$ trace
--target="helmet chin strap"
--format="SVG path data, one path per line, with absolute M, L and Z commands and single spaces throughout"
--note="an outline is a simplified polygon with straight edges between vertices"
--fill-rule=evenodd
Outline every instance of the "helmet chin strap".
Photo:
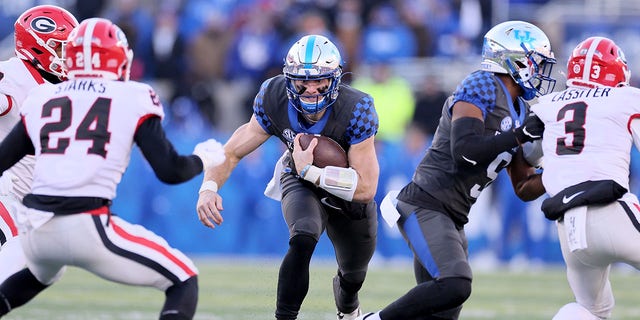
M 537 90 L 526 87 L 522 81 L 520 81 L 520 86 L 522 87 L 524 94 L 523 92 L 522 98 L 528 101 L 529 100 L 531 100 L 536 97 L 537 93 Z
M 311 114 L 313 114 L 317 113 L 323 109 L 325 104 L 325 99 L 323 96 L 322 99 L 318 100 L 318 98 L 316 98 L 316 102 L 312 103 L 306 102 L 301 99 L 303 98 L 299 98 L 300 104 L 303 109 L 304 110 Z M 310 112 L 311 110 L 315 110 L 314 112 Z

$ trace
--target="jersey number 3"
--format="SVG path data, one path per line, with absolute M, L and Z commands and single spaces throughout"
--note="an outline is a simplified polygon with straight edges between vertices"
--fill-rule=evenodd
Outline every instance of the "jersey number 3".
M 572 155 L 581 153 L 584 148 L 585 136 L 585 128 L 587 103 L 582 102 L 577 102 L 568 104 L 561 108 L 558 113 L 557 118 L 558 121 L 565 120 L 565 133 L 573 137 L 571 145 L 567 145 L 567 137 L 563 137 L 557 138 L 556 145 L 556 154 L 561 155 Z M 572 111 L 572 119 L 565 119 L 568 111 Z
M 88 140 L 93 141 L 86 153 L 99 155 L 106 159 L 107 152 L 105 146 L 110 140 L 112 133 L 108 131 L 111 100 L 106 98 L 98 98 L 89 109 L 76 130 L 74 137 L 77 140 Z M 50 145 L 51 133 L 61 133 L 68 129 L 72 123 L 72 105 L 71 100 L 67 97 L 61 97 L 47 101 L 44 105 L 41 113 L 42 118 L 51 118 L 55 111 L 59 112 L 59 120 L 45 123 L 40 131 L 41 154 L 64 154 L 70 143 L 71 137 L 58 136 L 57 145 Z

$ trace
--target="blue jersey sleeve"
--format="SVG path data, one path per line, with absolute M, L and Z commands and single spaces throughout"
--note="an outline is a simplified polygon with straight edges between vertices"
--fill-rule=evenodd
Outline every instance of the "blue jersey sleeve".
M 490 112 L 494 107 L 496 103 L 496 85 L 492 73 L 480 71 L 482 72 L 475 72 L 466 77 L 457 87 L 453 94 L 454 99 L 451 105 L 452 106 L 458 101 L 462 101 L 470 103 L 480 108 L 483 114 L 483 118 L 486 118 L 487 112 Z
M 265 92 L 269 84 L 273 78 L 270 78 L 263 82 L 260 87 L 259 91 L 254 99 L 253 108 L 253 112 L 258 122 L 266 132 L 270 132 L 268 128 L 271 126 L 271 121 L 267 116 L 263 105 Z
M 363 141 L 377 133 L 379 125 L 379 121 L 377 113 L 374 106 L 373 98 L 367 94 L 359 101 L 357 103 L 353 111 L 349 126 L 346 132 L 347 140 L 350 145 L 356 144 Z

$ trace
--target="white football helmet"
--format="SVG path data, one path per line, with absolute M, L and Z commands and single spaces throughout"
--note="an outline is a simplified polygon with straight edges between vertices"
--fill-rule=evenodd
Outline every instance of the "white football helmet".
M 496 25 L 486 33 L 482 50 L 482 59 L 481 69 L 487 71 L 496 73 L 509 74 L 524 91 L 523 98 L 528 101 L 537 96 L 547 94 L 553 91 L 556 81 L 551 75 L 552 68 L 556 61 L 548 38 L 542 30 L 532 24 L 521 21 L 508 21 Z
M 298 40 L 290 49 L 285 59 L 285 64 L 283 69 L 283 73 L 286 79 L 287 91 L 287 95 L 296 110 L 304 114 L 315 114 L 325 109 L 334 103 L 338 95 L 340 81 L 342 76 L 341 56 L 336 46 L 326 37 L 319 35 L 307 35 Z M 295 87 L 293 81 L 296 80 L 320 80 L 322 79 L 330 79 L 330 84 L 325 92 L 312 96 L 306 96 Z M 301 96 L 307 98 L 314 98 L 315 102 L 311 103 L 300 100 Z

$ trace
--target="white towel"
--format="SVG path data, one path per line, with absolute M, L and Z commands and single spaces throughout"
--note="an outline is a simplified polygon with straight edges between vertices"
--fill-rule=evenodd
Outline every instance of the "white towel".
M 568 246 L 571 252 L 587 248 L 586 220 L 587 206 L 581 206 L 568 210 L 564 215 L 564 223 Z
M 289 151 L 285 151 L 281 157 L 277 161 L 274 167 L 273 175 L 271 179 L 268 183 L 264 191 L 264 195 L 272 199 L 277 201 L 281 201 L 282 195 L 280 181 L 281 174 L 284 168 L 283 162 Z
M 400 217 L 400 213 L 396 210 L 397 201 L 397 197 L 399 193 L 399 190 L 391 190 L 385 197 L 382 201 L 380 205 L 380 209 L 382 216 L 389 227 L 393 227 L 396 223 Z

